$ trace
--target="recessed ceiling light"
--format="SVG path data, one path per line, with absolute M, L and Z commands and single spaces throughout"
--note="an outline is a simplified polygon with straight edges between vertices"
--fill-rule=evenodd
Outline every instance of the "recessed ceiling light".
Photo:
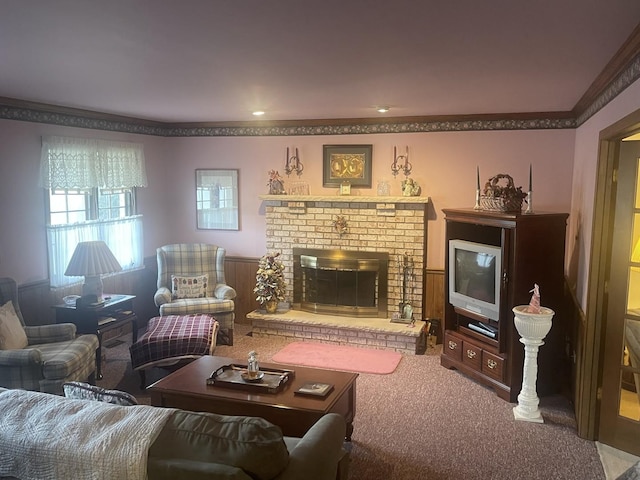
M 265 114 L 265 112 L 260 110 L 256 110 L 258 111 L 254 111 L 251 113 L 255 116 L 261 116 Z
M 391 109 L 388 107 L 384 106 L 380 106 L 375 108 L 378 113 L 385 113 L 389 111 Z

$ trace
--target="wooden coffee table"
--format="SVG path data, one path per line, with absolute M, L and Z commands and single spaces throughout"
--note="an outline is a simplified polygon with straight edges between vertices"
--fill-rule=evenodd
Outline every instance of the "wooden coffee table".
M 286 369 L 295 370 L 295 377 L 279 392 L 274 394 L 207 385 L 206 381 L 215 370 L 230 363 L 246 364 L 246 362 L 218 356 L 203 356 L 149 386 L 152 405 L 228 415 L 236 415 L 261 417 L 280 427 L 286 436 L 302 437 L 322 416 L 328 413 L 339 413 L 345 418 L 347 425 L 347 441 L 351 439 L 356 408 L 356 387 L 357 373 L 345 372 L 278 364 L 260 363 L 263 368 Z M 330 383 L 334 385 L 333 391 L 324 398 L 297 395 L 293 392 L 306 382 Z

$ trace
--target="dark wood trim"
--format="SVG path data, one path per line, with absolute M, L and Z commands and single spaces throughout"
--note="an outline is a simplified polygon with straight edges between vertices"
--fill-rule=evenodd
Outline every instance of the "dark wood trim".
M 200 128 L 218 128 L 287 127 L 343 126 L 348 125 L 382 125 L 412 123 L 461 122 L 482 121 L 496 121 L 554 119 L 573 119 L 573 113 L 569 111 L 559 112 L 528 112 L 506 113 L 474 114 L 415 116 L 392 117 L 342 118 L 314 119 L 294 120 L 250 121 L 222 122 L 204 122 L 169 124 L 164 125 L 169 128 L 183 128 L 187 129 Z
M 572 112 L 574 117 L 578 117 L 585 112 L 588 107 L 596 101 L 596 100 L 606 89 L 630 64 L 633 60 L 640 52 L 640 22 L 627 39 L 593 82 L 573 108 Z
M 112 114 L 90 110 L 29 101 L 7 97 L 0 97 L 0 105 L 31 110 L 48 113 L 71 116 L 75 117 L 113 122 L 118 122 L 136 125 L 140 125 L 157 128 L 163 128 L 169 125 L 162 122 L 147 120 L 139 118 Z
M 587 302 L 585 310 L 584 329 L 578 351 L 577 361 L 578 375 L 576 402 L 576 415 L 578 435 L 590 439 L 596 439 L 598 435 L 598 420 L 599 401 L 597 393 L 603 358 L 603 334 L 607 295 L 605 287 L 609 260 L 609 247 L 613 233 L 611 222 L 613 217 L 612 213 L 615 205 L 615 186 L 611 179 L 613 179 L 619 139 L 627 135 L 637 125 L 640 118 L 640 109 L 599 132 L 600 134 L 593 217 L 591 249 L 589 261 L 589 281 L 587 287 Z
M 251 321 L 246 318 L 246 315 L 260 306 L 255 299 L 253 291 L 255 284 L 255 276 L 258 268 L 259 258 L 242 257 L 234 256 L 227 256 L 225 259 L 225 277 L 227 284 L 231 286 L 236 290 L 237 296 L 235 300 L 235 322 L 241 324 L 251 324 Z
M 52 297 L 48 278 L 42 280 L 25 283 L 18 286 L 18 300 L 20 307 L 26 325 L 42 325 L 55 323 L 55 318 L 53 310 L 49 307 L 52 305 Z

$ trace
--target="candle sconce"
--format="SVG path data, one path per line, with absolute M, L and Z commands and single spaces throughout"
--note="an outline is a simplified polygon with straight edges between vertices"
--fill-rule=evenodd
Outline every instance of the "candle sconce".
M 300 161 L 298 152 L 298 148 L 295 148 L 295 154 L 291 156 L 289 155 L 290 151 L 288 146 L 286 152 L 285 168 L 284 170 L 287 176 L 294 172 L 299 176 L 302 174 L 304 168 L 302 163 Z
M 409 146 L 405 147 L 406 151 L 405 155 L 397 155 L 397 150 L 394 145 L 394 160 L 391 166 L 392 173 L 395 178 L 401 170 L 407 178 L 410 174 L 412 169 L 412 165 L 409 161 L 408 147 Z

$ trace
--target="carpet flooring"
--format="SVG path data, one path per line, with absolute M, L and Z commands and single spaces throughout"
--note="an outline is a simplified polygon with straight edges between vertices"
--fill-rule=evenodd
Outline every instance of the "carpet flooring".
M 276 363 L 305 366 L 334 370 L 350 371 L 359 373 L 390 374 L 395 370 L 402 358 L 402 354 L 391 351 L 322 343 L 306 342 L 292 342 L 286 346 L 272 357 L 272 361 Z
M 440 365 L 439 357 L 441 346 L 428 349 L 426 355 L 402 355 L 402 360 L 394 372 L 388 375 L 360 374 L 357 381 L 356 411 L 351 449 L 350 480 L 483 479 L 503 480 L 522 479 L 558 479 L 605 480 L 605 475 L 595 443 L 578 437 L 572 407 L 563 396 L 542 397 L 540 405 L 545 424 L 514 421 L 512 404 L 501 400 L 490 390 L 454 370 L 447 370 Z M 149 403 L 149 393 L 140 389 L 138 375 L 132 371 L 128 353 L 128 344 L 106 350 L 105 378 L 97 384 L 109 388 L 117 388 L 134 394 L 141 403 Z M 244 360 L 249 351 L 256 350 L 265 363 L 290 342 L 280 338 L 253 338 L 248 326 L 236 325 L 235 346 L 217 346 L 215 354 Z M 150 382 L 167 374 L 159 369 L 148 372 Z

